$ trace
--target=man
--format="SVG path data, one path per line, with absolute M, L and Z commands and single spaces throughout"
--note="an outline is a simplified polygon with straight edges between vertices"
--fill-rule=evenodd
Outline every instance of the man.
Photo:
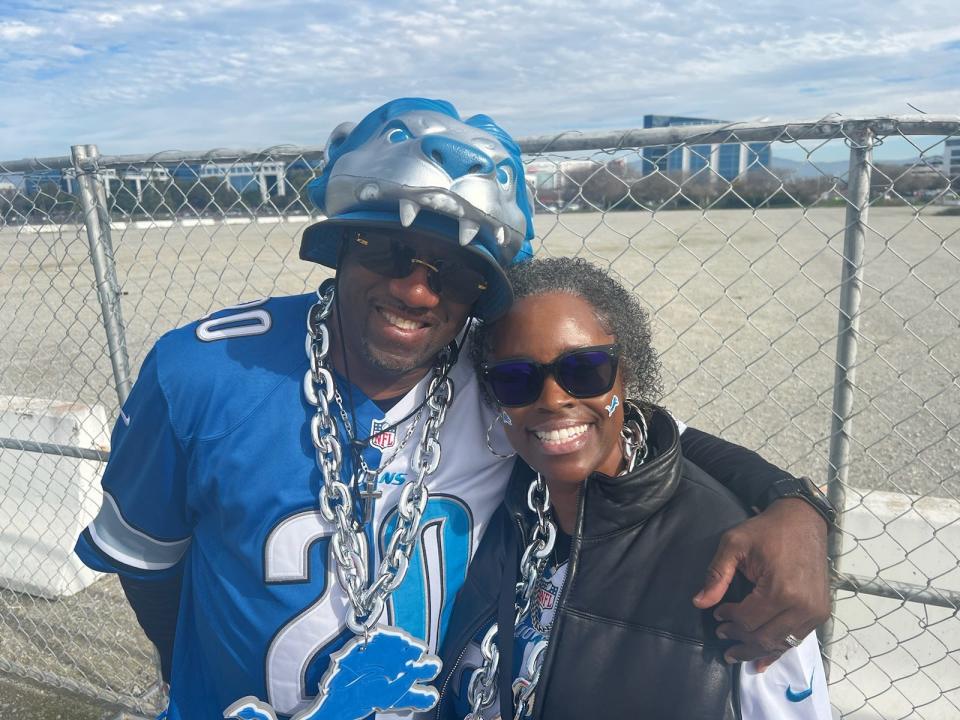
M 492 451 L 507 447 L 460 351 L 468 318 L 493 319 L 506 310 L 513 297 L 501 268 L 529 257 L 533 212 L 517 145 L 491 118 L 477 115 L 462 122 L 453 107 L 442 101 L 400 98 L 374 111 L 357 125 L 340 125 L 330 137 L 324 173 L 310 185 L 311 198 L 328 218 L 305 231 L 300 256 L 338 269 L 317 295 L 275 298 L 229 308 L 162 337 L 145 360 L 112 439 L 102 511 L 78 540 L 77 551 L 89 566 L 117 573 L 148 637 L 158 646 L 170 687 L 169 718 L 256 717 L 361 718 L 429 710 L 438 694 L 429 684 L 440 669 L 435 652 L 474 549 L 506 485 L 512 462 Z M 768 509 L 728 535 L 696 604 L 706 608 L 718 602 L 738 566 L 757 585 L 740 605 L 719 608 L 725 635 L 740 642 L 729 650 L 730 660 L 776 656 L 826 618 L 825 524 L 807 487 L 747 451 L 688 428 L 683 452 L 709 472 L 720 466 L 735 470 L 719 477 L 748 504 Z

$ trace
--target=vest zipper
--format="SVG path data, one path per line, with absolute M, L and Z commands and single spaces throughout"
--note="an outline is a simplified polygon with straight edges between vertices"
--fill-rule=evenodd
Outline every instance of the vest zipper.
M 435 720 L 439 720 L 441 707 L 444 694 L 448 687 L 453 677 L 456 670 L 466 653 L 472 639 L 476 634 L 479 629 L 485 626 L 491 621 L 496 622 L 496 609 L 493 614 L 485 617 L 479 622 L 470 627 L 470 631 L 467 635 L 467 640 L 446 677 L 439 693 L 436 705 L 436 710 L 433 716 Z
M 567 574 L 559 596 L 550 633 L 552 639 L 549 640 L 540 675 L 542 681 L 538 684 L 532 716 L 534 720 L 542 717 L 543 703 L 543 681 L 549 677 L 549 668 L 556 653 L 556 644 L 553 639 L 559 632 L 563 617 L 561 612 L 578 567 L 580 544 L 583 526 L 585 498 L 585 487 L 590 478 L 587 478 L 581 486 L 578 495 L 577 518 L 574 532 L 571 538 L 570 556 L 568 561 Z

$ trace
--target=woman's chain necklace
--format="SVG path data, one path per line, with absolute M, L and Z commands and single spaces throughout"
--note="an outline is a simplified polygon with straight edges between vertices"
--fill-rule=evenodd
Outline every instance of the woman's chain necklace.
M 532 529 L 531 535 L 520 561 L 520 581 L 517 585 L 514 625 L 515 629 L 530 612 L 533 602 L 534 591 L 553 550 L 557 534 L 557 527 L 552 517 L 549 490 L 539 472 L 527 489 L 527 507 L 536 514 L 537 520 Z M 473 672 L 468 685 L 468 698 L 471 710 L 464 720 L 482 720 L 482 711 L 493 703 L 497 694 L 497 681 L 499 665 L 499 652 L 497 644 L 498 624 L 494 623 L 488 630 L 481 642 L 482 665 Z M 525 670 L 529 670 L 529 679 L 524 679 L 524 672 L 514 684 L 514 703 L 516 710 L 515 718 L 522 718 L 528 707 L 532 707 L 533 697 L 542 663 L 548 632 L 531 654 Z
M 514 631 L 531 611 L 535 589 L 543 575 L 548 558 L 552 555 L 557 535 L 557 528 L 552 516 L 549 490 L 539 473 L 528 486 L 527 507 L 536 514 L 537 519 L 520 562 L 520 581 L 517 585 L 517 596 L 515 607 Z M 482 720 L 482 711 L 494 703 L 498 690 L 499 650 L 497 645 L 499 628 L 495 621 L 484 636 L 480 645 L 482 662 L 469 679 L 467 696 L 471 709 L 464 720 Z M 522 720 L 532 711 L 553 623 L 534 646 L 513 685 L 514 720 Z M 623 474 L 631 472 L 647 458 L 647 423 L 638 409 L 639 421 L 625 422 L 621 435 L 624 442 L 624 455 L 627 462 Z M 503 639 L 513 642 L 513 637 Z

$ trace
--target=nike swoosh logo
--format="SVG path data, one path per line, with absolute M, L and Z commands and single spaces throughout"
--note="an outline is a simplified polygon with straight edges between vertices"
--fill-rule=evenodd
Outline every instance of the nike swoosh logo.
M 121 417 L 126 426 L 129 426 L 131 421 L 129 416 L 125 414 L 123 410 L 121 408 L 119 412 Z
M 815 668 L 811 675 L 811 676 L 808 688 L 798 692 L 793 691 L 790 685 L 788 685 L 785 694 L 788 701 L 795 703 L 801 702 L 809 697 L 813 694 L 813 688 L 812 686 Z

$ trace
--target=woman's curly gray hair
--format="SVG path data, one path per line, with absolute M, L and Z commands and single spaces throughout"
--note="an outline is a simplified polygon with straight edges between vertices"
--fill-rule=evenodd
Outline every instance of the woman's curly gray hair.
M 563 257 L 545 257 L 518 264 L 508 269 L 507 274 L 514 291 L 516 302 L 526 297 L 559 292 L 578 296 L 592 306 L 602 327 L 615 338 L 620 347 L 620 367 L 628 397 L 644 407 L 660 401 L 662 389 L 659 358 L 652 345 L 651 328 L 648 314 L 641 306 L 636 296 L 604 270 L 581 258 Z M 471 359 L 478 374 L 492 352 L 493 333 L 496 323 L 479 323 L 475 326 L 473 341 L 470 346 Z

